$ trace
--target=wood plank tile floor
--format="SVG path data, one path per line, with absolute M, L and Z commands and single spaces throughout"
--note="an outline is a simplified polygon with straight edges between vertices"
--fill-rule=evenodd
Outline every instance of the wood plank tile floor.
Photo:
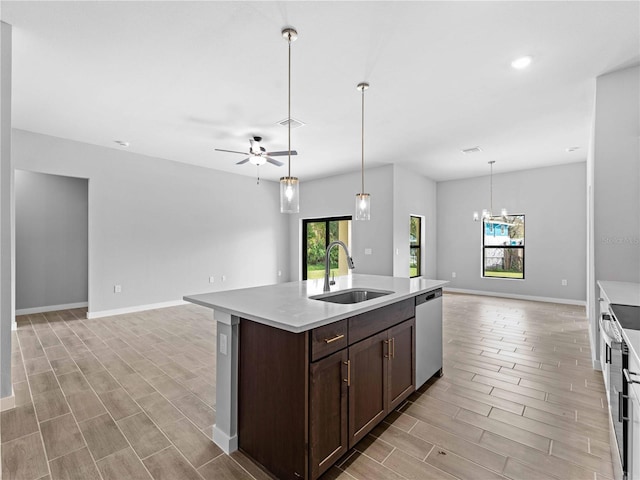
M 12 375 L 17 407 L 0 415 L 2 479 L 36 480 L 43 479 L 115 480 L 126 479 L 268 479 L 267 475 L 240 451 L 227 457 L 207 438 L 215 421 L 215 324 L 208 309 L 190 305 L 91 320 L 86 320 L 86 310 L 80 309 L 18 317 L 12 351 Z M 446 293 L 444 297 L 444 376 L 426 384 L 323 476 L 322 480 L 429 479 L 613 479 L 602 374 L 591 369 L 587 324 L 583 307 Z

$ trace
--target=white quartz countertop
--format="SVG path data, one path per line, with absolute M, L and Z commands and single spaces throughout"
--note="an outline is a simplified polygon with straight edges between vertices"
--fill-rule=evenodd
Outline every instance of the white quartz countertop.
M 640 283 L 609 281 L 599 281 L 597 282 L 605 296 L 605 300 L 612 304 L 616 304 L 640 306 Z M 634 355 L 636 364 L 640 365 L 640 331 L 630 329 L 620 328 L 623 337 L 629 349 L 630 355 Z
M 640 283 L 610 281 L 597 281 L 598 285 L 601 287 L 605 294 L 609 303 L 640 306 Z
M 322 293 L 324 279 L 295 282 L 185 296 L 184 300 L 219 311 L 296 333 L 302 332 L 394 303 L 439 288 L 450 282 L 417 278 L 412 279 L 386 276 L 354 274 L 335 278 L 336 284 L 331 287 L 331 292 L 356 288 L 393 291 L 394 293 L 355 304 L 337 304 L 307 298 Z

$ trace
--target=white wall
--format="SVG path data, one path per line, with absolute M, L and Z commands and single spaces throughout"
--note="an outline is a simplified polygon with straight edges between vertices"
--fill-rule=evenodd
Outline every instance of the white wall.
M 16 310 L 19 315 L 21 310 L 38 308 L 48 311 L 70 304 L 86 304 L 88 297 L 88 183 L 86 179 L 44 174 L 17 170 L 15 174 L 16 256 Z
M 422 226 L 425 233 L 422 243 L 422 277 L 435 279 L 437 274 L 436 215 L 436 205 L 437 189 L 434 181 L 401 167 L 395 166 L 394 171 L 394 220 L 393 224 L 394 242 L 394 251 L 399 253 L 394 255 L 393 270 L 393 276 L 409 277 L 409 262 L 410 258 L 409 241 L 410 231 L 409 226 L 411 214 L 423 217 Z
M 13 170 L 11 153 L 11 81 L 12 51 L 11 47 L 12 33 L 10 25 L 0 21 L 0 366 L 0 398 L 12 396 L 11 371 L 11 329 L 14 318 L 14 275 L 13 264 L 14 260 L 13 211 Z
M 354 273 L 385 275 L 393 275 L 393 165 L 365 170 L 365 190 L 371 194 L 371 221 L 352 221 L 352 239 L 351 252 L 355 265 Z M 308 181 L 300 180 L 300 214 L 290 215 L 289 223 L 290 263 L 290 277 L 292 281 L 301 280 L 301 241 L 302 219 L 350 215 L 355 216 L 355 196 L 361 189 L 361 177 L 359 172 L 355 172 L 316 180 Z M 364 255 L 365 247 L 373 250 L 371 255 Z
M 13 151 L 15 167 L 20 169 L 89 179 L 89 311 L 95 315 L 107 311 L 181 300 L 184 295 L 226 289 L 276 283 L 278 270 L 285 272 L 289 269 L 287 217 L 279 213 L 279 192 L 277 183 L 264 181 L 258 186 L 255 179 L 126 152 L 18 130 L 13 130 Z M 122 285 L 122 293 L 114 294 L 115 284 Z M 215 276 L 215 284 L 209 284 L 209 275 Z
M 489 176 L 437 183 L 437 210 L 438 278 L 451 281 L 450 288 L 585 302 L 586 264 L 586 163 L 573 164 L 494 175 L 494 210 L 499 212 L 503 206 L 514 214 L 525 214 L 525 280 L 481 278 L 482 222 L 472 221 L 472 213 L 489 207 Z M 561 279 L 568 280 L 568 286 L 561 286 Z M 456 272 L 457 278 L 452 278 L 452 272 Z

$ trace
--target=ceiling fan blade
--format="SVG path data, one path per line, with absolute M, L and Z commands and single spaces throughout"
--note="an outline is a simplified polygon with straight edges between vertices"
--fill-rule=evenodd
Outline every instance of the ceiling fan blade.
M 245 159 L 236 163 L 236 165 L 239 165 L 247 163 L 250 159 L 249 157 Z
M 286 156 L 290 153 L 287 151 L 279 151 L 277 152 L 267 152 L 266 155 L 269 156 Z M 297 151 L 293 150 L 291 151 L 291 155 L 297 155 Z
M 281 166 L 285 164 L 284 163 L 274 159 L 267 156 L 265 156 L 267 162 L 277 166 Z
M 246 155 L 249 153 L 245 152 L 233 151 L 229 150 L 219 149 L 213 149 L 216 151 L 232 153 L 243 154 L 241 155 Z

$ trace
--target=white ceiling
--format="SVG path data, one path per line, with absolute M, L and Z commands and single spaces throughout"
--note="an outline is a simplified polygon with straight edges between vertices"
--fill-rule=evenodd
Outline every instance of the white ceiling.
M 1 1 L 1 20 L 13 25 L 13 127 L 114 148 L 116 139 L 130 142 L 129 151 L 251 176 L 257 174 L 253 165 L 236 166 L 239 155 L 214 152 L 214 148 L 247 151 L 251 135 L 262 135 L 268 150 L 287 150 L 287 129 L 274 124 L 287 117 L 287 44 L 279 32 L 289 24 L 297 29 L 300 37 L 292 46 L 292 116 L 308 124 L 292 131 L 292 148 L 300 152 L 292 161 L 292 175 L 304 180 L 360 169 L 360 94 L 355 87 L 361 80 L 372 83 L 366 94 L 366 166 L 396 163 L 439 181 L 488 174 L 488 160 L 496 160 L 495 173 L 586 160 L 594 98 L 595 76 L 638 62 L 640 58 L 640 2 L 596 2 L 398 2 L 193 2 L 123 1 L 17 2 Z M 286 168 L 267 165 L 260 168 L 260 177 L 274 180 L 286 174 Z M 510 68 L 510 61 L 522 55 L 533 55 L 533 64 L 522 72 Z M 482 153 L 464 156 L 459 150 L 480 145 Z M 581 149 L 569 154 L 564 149 L 576 146 Z

